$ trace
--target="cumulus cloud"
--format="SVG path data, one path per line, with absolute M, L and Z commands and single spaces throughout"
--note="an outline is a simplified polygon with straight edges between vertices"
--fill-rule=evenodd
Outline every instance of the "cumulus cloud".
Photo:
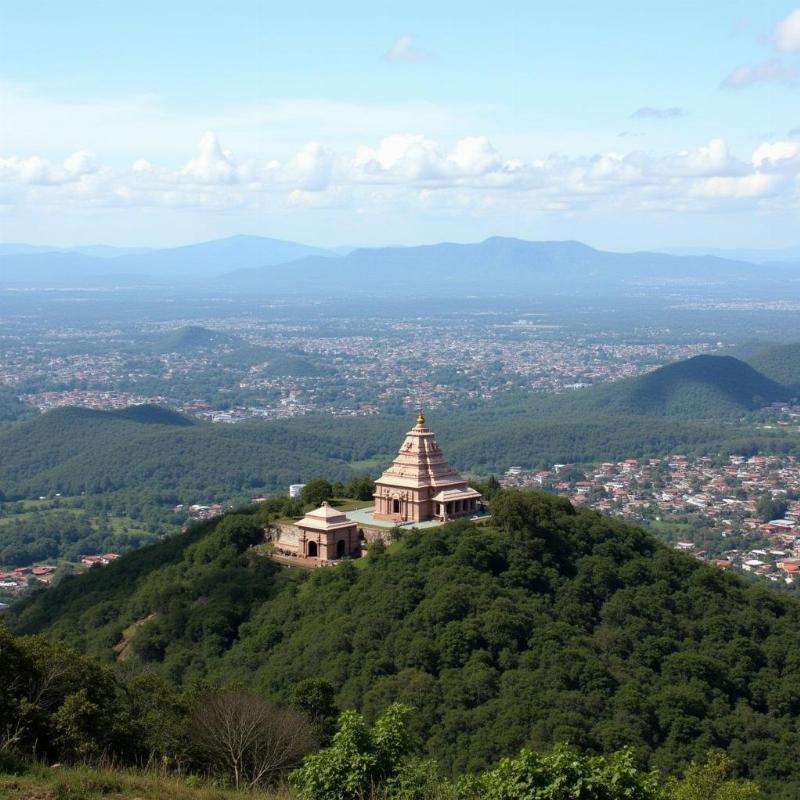
M 769 83 L 792 84 L 798 74 L 798 69 L 796 65 L 785 64 L 778 59 L 773 58 L 756 64 L 749 64 L 741 65 L 733 70 L 722 82 L 721 88 L 734 90 L 746 88 L 759 83 Z
M 471 136 L 446 144 L 419 133 L 397 133 L 352 149 L 336 149 L 320 142 L 308 142 L 286 158 L 235 157 L 212 131 L 202 136 L 196 156 L 183 165 L 171 168 L 140 158 L 121 171 L 105 167 L 90 153 L 81 150 L 56 163 L 35 155 L 0 158 L 0 194 L 22 205 L 79 205 L 89 207 L 159 207 L 210 210 L 247 208 L 326 209 L 348 207 L 356 211 L 421 208 L 456 214 L 521 203 L 527 209 L 570 211 L 601 205 L 648 211 L 706 211 L 732 204 L 753 209 L 778 205 L 800 207 L 800 143 L 786 139 L 765 140 L 746 157 L 737 156 L 723 139 L 716 138 L 690 149 L 656 154 L 635 149 L 627 152 L 607 151 L 572 157 L 556 153 L 528 159 L 509 158 L 485 136 Z
M 632 119 L 671 119 L 685 116 L 685 110 L 679 107 L 656 108 L 654 107 L 641 107 L 630 115 Z
M 405 34 L 399 37 L 385 54 L 385 59 L 392 62 L 402 61 L 413 62 L 427 60 L 433 57 L 433 53 L 427 50 L 417 47 L 412 36 Z
M 236 183 L 239 179 L 236 166 L 230 153 L 223 150 L 217 135 L 213 132 L 207 132 L 202 137 L 197 157 L 189 161 L 182 170 L 182 175 L 203 183 Z
M 755 167 L 761 167 L 778 165 L 784 162 L 794 159 L 800 155 L 800 143 L 784 141 L 777 141 L 764 143 L 758 146 L 752 155 L 752 162 Z
M 791 12 L 778 23 L 773 30 L 771 38 L 777 50 L 786 53 L 800 53 L 800 7 Z

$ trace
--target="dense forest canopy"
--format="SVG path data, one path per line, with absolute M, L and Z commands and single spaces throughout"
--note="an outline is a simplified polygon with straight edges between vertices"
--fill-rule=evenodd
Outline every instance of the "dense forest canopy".
M 412 732 L 423 740 L 423 750 L 451 774 L 484 769 L 525 746 L 540 750 L 565 740 L 587 752 L 610 753 L 630 745 L 639 761 L 674 773 L 715 747 L 727 750 L 739 774 L 755 777 L 776 797 L 795 797 L 800 786 L 796 755 L 800 742 L 800 605 L 671 551 L 636 527 L 573 508 L 564 500 L 536 493 L 501 492 L 492 497 L 493 525 L 481 528 L 462 520 L 432 531 L 409 532 L 387 549 L 374 547 L 366 559 L 313 573 L 282 569 L 251 549 L 271 517 L 282 512 L 282 501 L 273 501 L 131 553 L 107 567 L 64 582 L 22 604 L 9 619 L 17 632 L 41 632 L 131 671 L 155 671 L 173 685 L 186 686 L 198 680 L 246 685 L 273 701 L 286 702 L 298 681 L 323 677 L 333 685 L 338 706 L 355 708 L 373 720 L 393 701 L 417 707 Z

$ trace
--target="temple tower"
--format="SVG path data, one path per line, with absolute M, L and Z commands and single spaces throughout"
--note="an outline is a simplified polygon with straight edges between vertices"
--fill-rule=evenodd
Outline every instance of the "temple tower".
M 475 515 L 481 498 L 480 493 L 469 487 L 461 475 L 448 464 L 436 440 L 435 434 L 426 427 L 424 415 L 420 412 L 415 426 L 408 432 L 397 456 L 391 465 L 375 483 L 375 519 L 402 522 L 419 522 L 431 520 L 445 521 L 454 517 Z

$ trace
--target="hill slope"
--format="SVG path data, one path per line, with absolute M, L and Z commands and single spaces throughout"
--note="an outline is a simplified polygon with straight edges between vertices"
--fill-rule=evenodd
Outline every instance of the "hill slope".
M 629 744 L 650 764 L 674 771 L 712 747 L 726 748 L 741 772 L 781 787 L 787 799 L 800 790 L 800 664 L 792 655 L 800 650 L 800 605 L 666 549 L 640 529 L 572 507 L 561 499 L 533 493 L 507 492 L 493 497 L 493 527 L 479 528 L 462 521 L 435 530 L 408 533 L 384 554 L 374 550 L 365 561 L 309 573 L 276 569 L 258 558 L 242 559 L 248 543 L 218 535 L 214 524 L 128 555 L 108 567 L 71 579 L 25 603 L 11 621 L 18 632 L 44 632 L 112 661 L 125 630 L 126 670 L 157 669 L 179 683 L 198 677 L 244 684 L 281 700 L 304 677 L 321 677 L 335 685 L 339 704 L 359 708 L 372 717 L 395 699 L 418 707 L 417 730 L 428 752 L 456 771 L 479 769 L 526 744 L 538 748 L 563 739 L 590 751 L 610 751 Z M 254 513 L 264 521 L 270 508 L 264 506 Z
M 347 480 L 352 474 L 344 459 L 319 455 L 308 437 L 265 425 L 216 426 L 195 424 L 191 420 L 163 409 L 138 406 L 119 413 L 72 408 L 58 409 L 31 420 L 0 430 L 0 488 L 9 496 L 35 496 L 48 493 L 91 494 L 129 489 L 147 489 L 180 501 L 225 499 L 241 492 L 283 489 L 289 484 L 318 474 Z
M 152 349 L 156 352 L 163 353 L 185 353 L 208 349 L 214 349 L 227 346 L 236 347 L 243 347 L 247 345 L 240 339 L 222 332 L 208 329 L 201 326 L 187 326 L 163 333 L 152 345 Z
M 751 365 L 731 356 L 700 355 L 683 361 L 671 363 L 646 374 L 562 396 L 552 403 L 553 411 L 565 416 L 595 414 L 673 416 L 695 419 L 717 419 L 754 410 L 768 403 L 785 400 L 791 396 L 791 390 L 755 370 Z
M 773 380 L 786 385 L 794 387 L 795 393 L 800 393 L 800 341 L 783 345 L 774 346 L 751 355 L 747 359 L 749 364 Z

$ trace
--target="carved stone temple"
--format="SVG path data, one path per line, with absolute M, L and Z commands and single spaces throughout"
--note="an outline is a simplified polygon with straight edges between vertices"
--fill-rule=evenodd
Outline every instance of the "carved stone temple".
M 469 486 L 459 473 L 448 464 L 436 440 L 435 434 L 426 427 L 424 415 L 420 412 L 415 426 L 408 432 L 397 456 L 391 465 L 375 483 L 375 508 L 373 514 L 374 519 L 399 523 L 435 520 L 443 522 L 458 517 L 475 515 L 479 511 L 481 494 Z

